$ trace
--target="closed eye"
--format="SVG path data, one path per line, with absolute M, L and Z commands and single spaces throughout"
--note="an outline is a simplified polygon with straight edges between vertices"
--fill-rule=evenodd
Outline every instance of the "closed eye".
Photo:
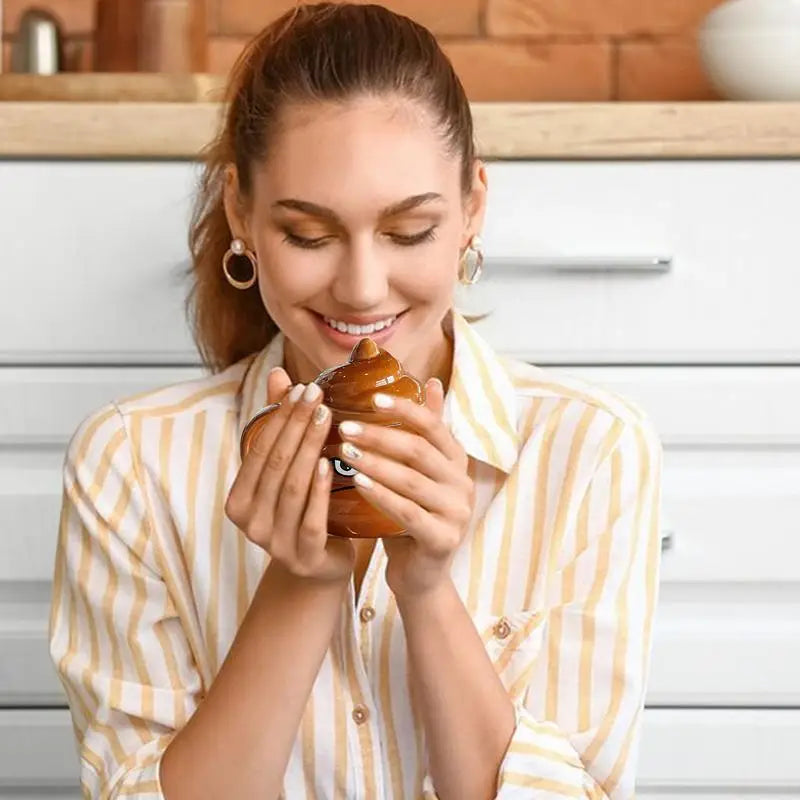
M 411 246 L 436 239 L 435 233 L 436 227 L 435 225 L 419 233 L 410 235 L 394 234 L 387 234 L 392 241 L 401 246 Z M 286 230 L 284 240 L 294 246 L 307 249 L 315 249 L 323 246 L 328 239 L 335 238 L 331 236 L 327 236 L 315 238 L 307 238 L 298 236 Z

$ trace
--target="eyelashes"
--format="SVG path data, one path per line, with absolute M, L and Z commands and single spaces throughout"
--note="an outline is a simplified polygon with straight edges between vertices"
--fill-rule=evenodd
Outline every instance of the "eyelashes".
M 387 234 L 393 241 L 400 246 L 412 246 L 431 241 L 436 238 L 436 225 L 435 225 L 417 234 L 406 236 L 398 234 Z M 325 242 L 332 237 L 321 237 L 314 239 L 310 239 L 297 236 L 288 231 L 285 231 L 284 241 L 294 246 L 306 249 L 316 249 L 324 246 Z

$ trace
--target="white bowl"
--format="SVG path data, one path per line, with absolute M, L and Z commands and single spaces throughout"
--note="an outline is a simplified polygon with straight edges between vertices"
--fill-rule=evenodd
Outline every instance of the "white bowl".
M 784 101 L 800 100 L 800 0 L 730 0 L 716 8 L 708 15 L 698 30 L 698 41 L 701 60 L 712 84 L 723 97 L 733 100 Z

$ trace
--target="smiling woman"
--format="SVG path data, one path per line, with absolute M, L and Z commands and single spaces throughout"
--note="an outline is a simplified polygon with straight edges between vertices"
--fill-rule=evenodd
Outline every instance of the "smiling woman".
M 221 130 L 208 149 L 190 236 L 194 285 L 189 302 L 197 345 L 211 375 L 110 403 L 82 421 L 67 451 L 50 629 L 51 653 L 71 705 L 86 797 L 381 799 L 573 798 L 621 800 L 632 796 L 658 580 L 661 446 L 647 415 L 624 397 L 500 356 L 453 307 L 454 289 L 480 277 L 488 177 L 474 150 L 471 108 L 451 64 L 427 29 L 376 4 L 322 3 L 294 7 L 252 40 L 232 73 Z M 384 347 L 424 387 L 411 398 L 377 387 L 368 413 L 336 422 L 315 376 L 344 362 L 364 335 Z M 403 536 L 352 540 L 328 535 L 331 489 L 352 478 L 351 496 L 377 509 Z M 240 437 L 259 413 L 267 419 L 250 449 L 240 453 Z

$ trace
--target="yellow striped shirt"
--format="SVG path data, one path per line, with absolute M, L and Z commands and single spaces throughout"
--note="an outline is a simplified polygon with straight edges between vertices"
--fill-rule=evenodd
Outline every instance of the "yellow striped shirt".
M 636 405 L 597 386 L 498 356 L 462 317 L 455 313 L 453 368 L 443 414 L 468 456 L 477 496 L 469 531 L 453 562 L 451 577 L 516 708 L 516 729 L 499 771 L 497 798 L 632 798 L 658 585 L 661 445 L 650 421 Z M 239 467 L 238 442 L 242 427 L 265 401 L 267 372 L 284 358 L 281 334 L 265 348 L 217 374 L 175 384 L 109 404 L 87 417 L 72 436 L 64 463 L 64 487 L 50 621 L 51 654 L 68 697 L 78 746 L 82 787 L 88 797 L 162 797 L 158 765 L 171 737 L 192 715 L 224 660 L 269 558 L 224 516 L 225 499 Z M 410 695 L 402 620 L 384 578 L 386 555 L 378 539 L 357 601 L 352 587 L 308 701 L 284 777 L 283 796 L 288 800 L 350 798 L 437 798 L 425 751 L 424 731 Z

